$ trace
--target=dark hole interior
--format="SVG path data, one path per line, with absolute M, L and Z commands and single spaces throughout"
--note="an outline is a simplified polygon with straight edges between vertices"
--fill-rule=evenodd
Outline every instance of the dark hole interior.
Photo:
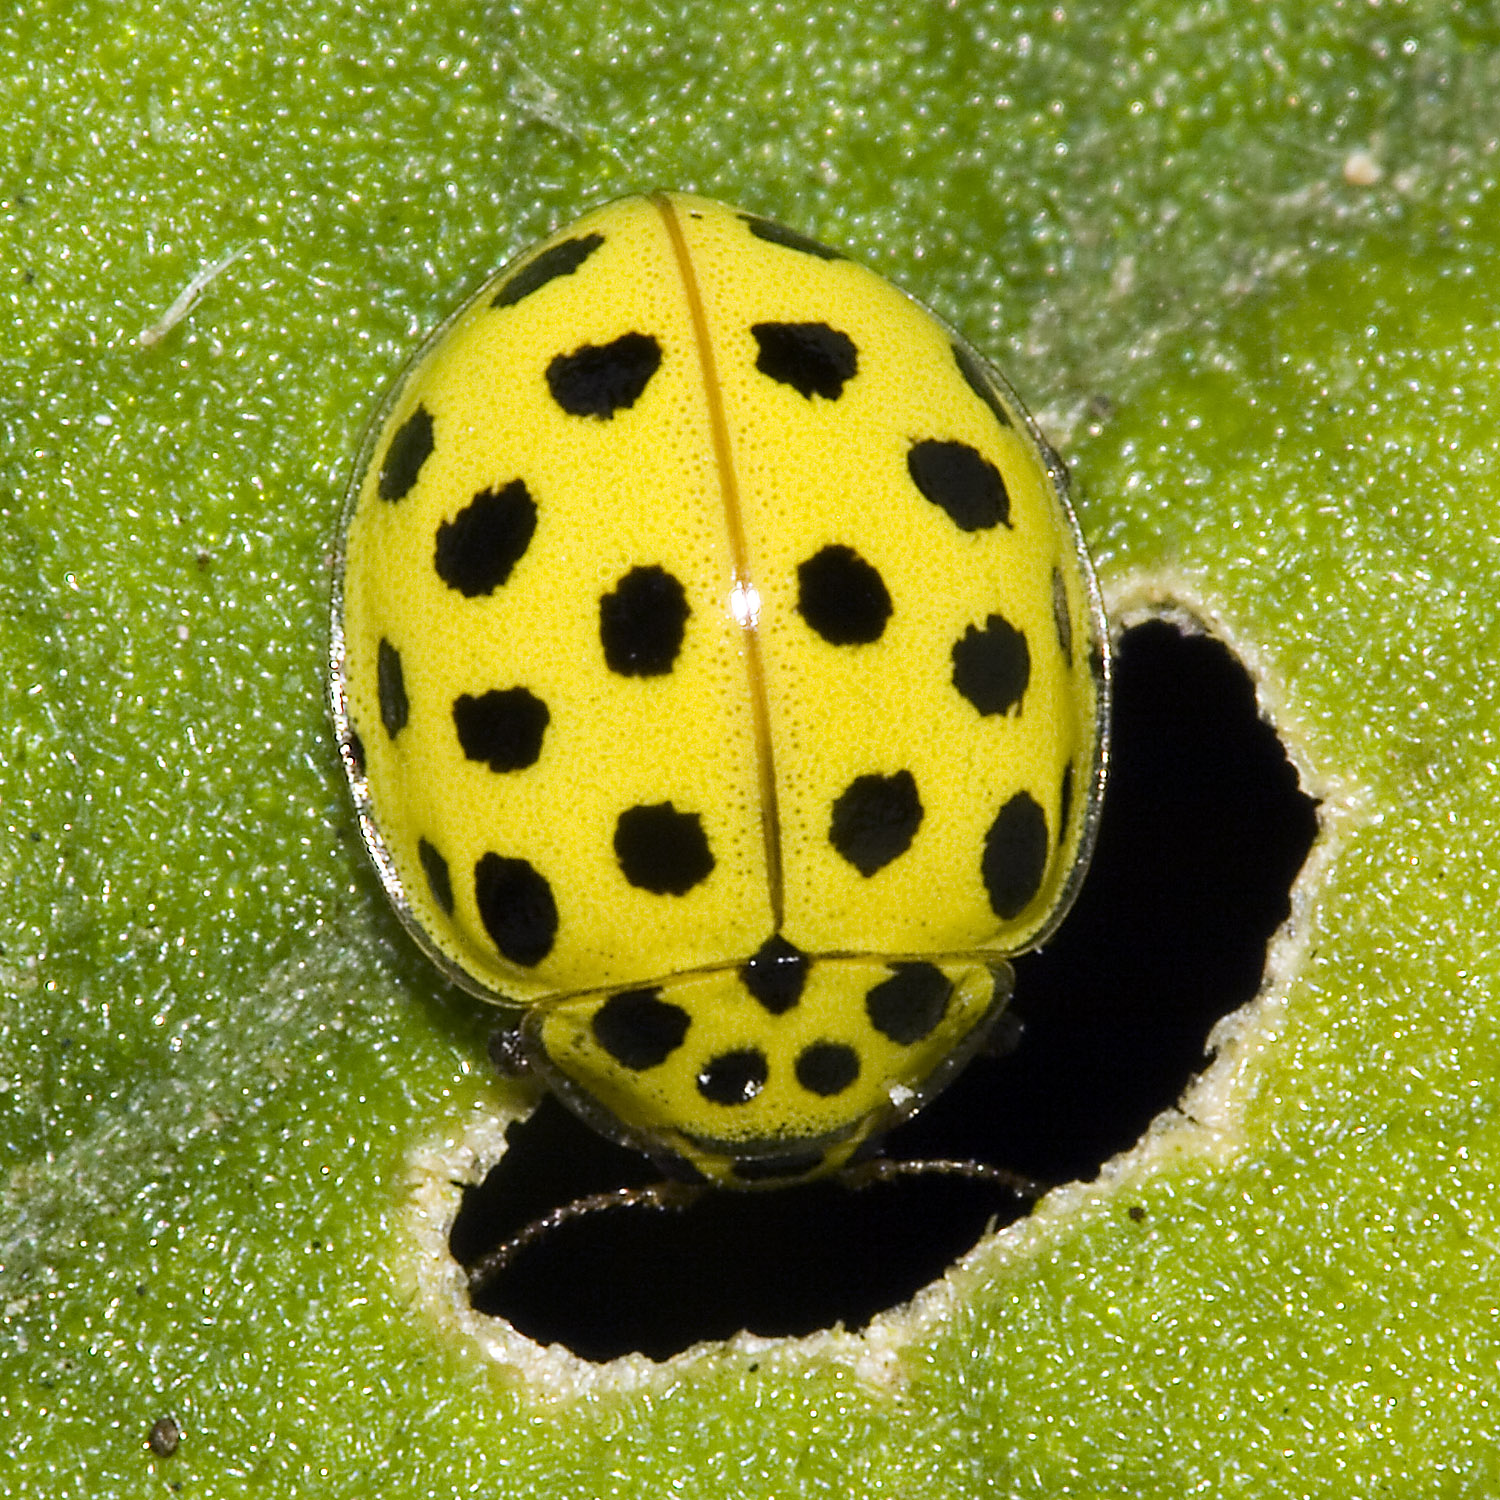
M 1316 804 L 1303 793 L 1273 731 L 1257 717 L 1250 680 L 1224 646 L 1155 621 L 1125 633 L 1117 661 L 1112 776 L 1094 864 L 1073 912 L 1047 950 L 1018 960 L 1015 1011 L 1023 1024 L 1019 1046 L 1004 1058 L 978 1058 L 943 1096 L 887 1141 L 891 1157 L 980 1159 L 1053 1183 L 1094 1176 L 1104 1159 L 1130 1146 L 1205 1064 L 1204 1041 L 1216 1020 L 1249 1000 L 1259 986 L 1267 941 L 1289 912 L 1289 890 L 1316 834 Z M 839 1322 L 852 1329 L 910 1296 L 977 1241 L 990 1221 L 1005 1224 L 1026 1209 L 995 1186 L 929 1175 L 854 1192 L 833 1182 L 771 1192 L 707 1194 L 685 1211 L 613 1210 L 571 1220 L 524 1250 L 474 1301 L 540 1342 L 560 1342 L 587 1359 L 604 1360 L 635 1350 L 657 1359 L 743 1329 L 766 1335 L 798 1335 Z M 508 1152 L 481 1186 L 467 1190 L 449 1242 L 464 1265 L 544 1213 L 583 1194 L 657 1179 L 649 1163 L 603 1141 L 551 1100 L 510 1131 Z

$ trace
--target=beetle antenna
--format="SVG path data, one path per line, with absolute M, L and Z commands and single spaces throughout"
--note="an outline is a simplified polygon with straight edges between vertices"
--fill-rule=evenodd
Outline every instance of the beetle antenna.
M 895 1159 L 879 1157 L 846 1168 L 838 1174 L 837 1180 L 852 1190 L 863 1190 L 873 1185 L 893 1182 L 906 1178 L 930 1175 L 953 1176 L 997 1186 L 1029 1202 L 1037 1201 L 1050 1189 L 1050 1185 L 1003 1167 L 971 1159 Z
M 678 1211 L 689 1208 L 713 1188 L 664 1179 L 648 1185 L 620 1188 L 582 1196 L 541 1215 L 472 1263 L 466 1270 L 470 1298 L 477 1297 L 530 1246 L 566 1225 L 600 1213 L 637 1208 Z M 920 1176 L 949 1176 L 996 1186 L 1032 1203 L 1048 1192 L 1050 1185 L 1011 1170 L 977 1160 L 876 1158 L 838 1172 L 833 1179 L 849 1190 L 857 1191 Z
M 702 1186 L 669 1180 L 663 1180 L 649 1185 L 620 1188 L 579 1197 L 531 1221 L 515 1234 L 487 1252 L 466 1269 L 470 1299 L 482 1293 L 492 1280 L 508 1267 L 519 1254 L 538 1240 L 569 1223 L 600 1213 L 619 1209 L 646 1208 L 679 1211 L 693 1205 L 707 1189 Z

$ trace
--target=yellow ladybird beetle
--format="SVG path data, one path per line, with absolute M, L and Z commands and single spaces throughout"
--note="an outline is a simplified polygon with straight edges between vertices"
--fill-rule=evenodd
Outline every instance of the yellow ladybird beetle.
M 447 976 L 484 999 L 515 1008 L 523 1057 L 567 1105 L 608 1136 L 648 1152 L 674 1176 L 743 1188 L 801 1180 L 839 1169 L 941 1089 L 979 1047 L 1012 993 L 1008 956 L 1040 944 L 1066 913 L 1088 862 L 1104 778 L 1108 672 L 1100 599 L 1067 497 L 1065 471 L 1005 382 L 951 328 L 865 267 L 783 225 L 698 197 L 659 192 L 605 204 L 508 265 L 427 341 L 371 424 L 347 503 L 334 608 L 331 694 L 336 731 L 366 844 L 402 921 Z

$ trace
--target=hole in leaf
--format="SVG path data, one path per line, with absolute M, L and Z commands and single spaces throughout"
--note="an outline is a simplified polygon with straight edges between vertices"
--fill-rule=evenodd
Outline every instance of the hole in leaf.
M 1125 634 L 1117 661 L 1113 768 L 1094 864 L 1074 910 L 1046 951 L 1019 959 L 1014 1010 L 1025 1024 L 1018 1048 L 1002 1058 L 978 1058 L 949 1090 L 887 1142 L 892 1157 L 978 1158 L 1051 1182 L 1091 1177 L 1106 1158 L 1130 1146 L 1205 1065 L 1204 1042 L 1215 1021 L 1250 1000 L 1260 984 L 1267 942 L 1289 913 L 1289 890 L 1317 834 L 1316 803 L 1303 793 L 1272 729 L 1258 718 L 1249 677 L 1223 645 L 1155 621 Z M 840 1322 L 852 1330 L 912 1295 L 976 1242 L 991 1220 L 1003 1225 L 1026 1208 L 995 1187 L 957 1178 L 921 1177 L 855 1192 L 832 1182 L 767 1192 L 707 1194 L 686 1211 L 614 1210 L 572 1220 L 521 1253 L 474 1301 L 480 1311 L 503 1316 L 523 1333 L 599 1362 L 635 1350 L 657 1359 L 743 1329 L 764 1335 L 800 1335 Z M 656 1180 L 649 1162 L 605 1142 L 551 1100 L 510 1131 L 507 1153 L 481 1186 L 467 1190 L 449 1242 L 465 1265 L 549 1210 L 589 1193 Z

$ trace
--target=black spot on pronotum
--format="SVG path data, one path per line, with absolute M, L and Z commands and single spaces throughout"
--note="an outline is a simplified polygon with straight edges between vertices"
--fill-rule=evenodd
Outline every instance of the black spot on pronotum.
M 383 636 L 377 649 L 377 693 L 382 723 L 389 738 L 394 739 L 408 722 L 409 705 L 404 682 L 404 674 L 400 652 Z
M 485 763 L 496 773 L 526 769 L 537 762 L 551 714 L 545 703 L 523 686 L 509 689 L 488 691 L 478 696 L 462 694 L 453 702 L 452 715 L 459 743 L 467 759 Z
M 738 1106 L 750 1102 L 763 1088 L 768 1075 L 768 1064 L 765 1056 L 758 1048 L 746 1047 L 719 1054 L 706 1063 L 697 1076 L 697 1086 L 703 1097 L 711 1102 L 726 1106 Z
M 604 242 L 604 236 L 598 232 L 569 239 L 551 247 L 535 257 L 503 282 L 492 298 L 491 307 L 506 308 L 514 305 L 552 281 L 575 272 Z
M 651 987 L 619 992 L 609 997 L 592 1018 L 591 1027 L 595 1039 L 606 1052 L 624 1067 L 637 1071 L 653 1068 L 666 1060 L 684 1042 L 690 1023 L 689 1014 L 679 1006 L 663 1001 L 658 988 Z
M 1012 796 L 1000 809 L 985 838 L 981 862 L 981 875 L 992 909 L 1003 920 L 1014 919 L 1035 898 L 1045 873 L 1048 855 L 1048 833 L 1045 812 L 1028 792 L 1022 791 Z
M 631 807 L 618 817 L 613 846 L 622 872 L 632 886 L 658 894 L 682 895 L 707 878 L 715 864 L 699 813 L 679 812 L 671 802 Z
M 764 322 L 752 325 L 751 332 L 760 348 L 755 367 L 771 379 L 791 387 L 809 401 L 815 394 L 831 401 L 840 396 L 846 383 L 857 374 L 858 360 L 856 346 L 846 334 L 820 322 L 794 323 Z
M 795 1062 L 794 1071 L 798 1083 L 806 1090 L 822 1097 L 833 1097 L 848 1088 L 858 1077 L 860 1067 L 858 1055 L 852 1046 L 827 1041 L 810 1044 L 799 1053 Z
M 990 614 L 981 628 L 971 625 L 951 649 L 953 685 L 981 715 L 1003 715 L 1019 711 L 1029 680 L 1030 658 L 1025 636 L 999 614 Z
M 829 836 L 835 850 L 867 878 L 905 852 L 910 846 L 924 814 L 913 774 L 904 768 L 890 775 L 868 774 L 856 777 L 833 804 Z
M 892 613 L 892 599 L 878 571 L 847 545 L 828 545 L 798 566 L 798 611 L 810 627 L 832 645 L 868 644 L 880 638 Z
M 451 916 L 454 909 L 454 898 L 449 869 L 446 859 L 433 845 L 424 838 L 418 841 L 418 856 L 431 894 L 438 907 L 447 915 Z
M 614 589 L 600 599 L 600 637 L 609 670 L 624 676 L 654 676 L 671 671 L 683 644 L 686 621 L 691 613 L 681 581 L 658 565 L 636 567 L 621 578 Z
M 403 498 L 415 484 L 421 469 L 434 447 L 433 418 L 424 406 L 419 405 L 397 430 L 388 444 L 378 477 L 377 490 L 380 499 L 394 502 Z
M 1003 426 L 1010 428 L 1013 424 L 1011 416 L 999 396 L 982 361 L 968 346 L 960 342 L 953 342 L 952 349 L 956 364 L 966 383 L 976 396 L 984 403 Z
M 802 233 L 774 221 L 746 214 L 740 214 L 751 234 L 766 242 L 807 254 L 826 261 L 846 259 L 842 253 Z
M 808 957 L 778 933 L 769 938 L 740 968 L 740 978 L 749 992 L 771 1015 L 779 1015 L 794 1007 L 800 1000 L 805 986 L 809 965 Z
M 639 332 L 629 332 L 602 346 L 584 345 L 570 353 L 555 355 L 545 371 L 548 387 L 556 404 L 567 414 L 606 420 L 635 405 L 662 362 L 662 348 L 656 338 Z
M 475 865 L 474 882 L 476 904 L 485 929 L 503 957 L 523 967 L 531 967 L 542 961 L 552 950 L 558 928 L 558 912 L 550 883 L 527 861 L 486 852 Z
M 441 522 L 436 533 L 434 564 L 437 574 L 447 586 L 470 598 L 488 595 L 505 583 L 531 543 L 537 523 L 537 507 L 523 480 L 514 479 L 499 489 L 483 489 L 450 521 Z
M 1009 526 L 1009 496 L 998 468 L 970 445 L 956 441 L 926 440 L 914 442 L 907 453 L 908 474 L 923 497 L 944 511 L 959 529 L 966 532 L 990 529 L 1001 524 Z
M 910 1046 L 928 1037 L 946 1015 L 953 985 L 940 969 L 928 962 L 914 961 L 891 964 L 892 976 L 872 987 L 866 997 L 866 1013 L 876 1030 L 899 1045 Z

